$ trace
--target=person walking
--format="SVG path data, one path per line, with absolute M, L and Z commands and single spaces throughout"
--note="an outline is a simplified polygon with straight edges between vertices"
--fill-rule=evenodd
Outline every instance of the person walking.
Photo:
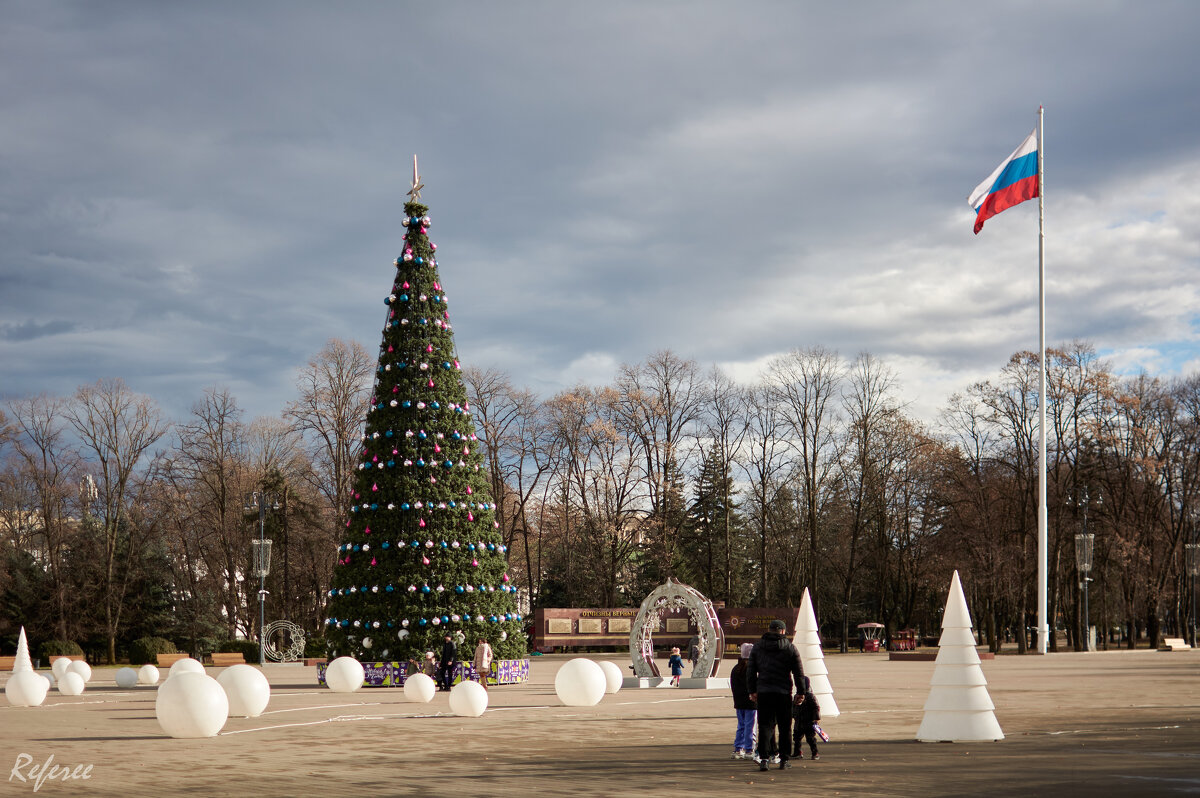
M 673 647 L 668 662 L 672 674 L 671 681 L 672 686 L 678 687 L 680 683 L 680 679 L 683 671 L 683 662 L 680 653 L 679 647 Z
M 486 638 L 481 636 L 474 651 L 473 662 L 473 666 L 479 682 L 486 691 L 488 688 L 488 676 L 493 657 L 492 649 Z
M 439 661 L 439 676 L 438 680 L 440 689 L 448 692 L 453 687 L 454 670 L 457 658 L 457 647 L 451 634 L 446 633 Z
M 747 666 L 747 687 L 750 698 L 755 701 L 757 707 L 759 770 L 767 771 L 770 761 L 769 743 L 778 728 L 779 769 L 791 768 L 788 757 L 791 752 L 792 711 L 792 683 L 803 693 L 804 676 L 799 652 L 785 636 L 786 626 L 782 620 L 771 620 L 767 631 L 753 647 Z
M 754 757 L 754 739 L 756 716 L 756 704 L 749 697 L 746 674 L 748 659 L 753 648 L 752 643 L 742 643 L 739 652 L 739 658 L 730 674 L 730 684 L 737 721 L 732 759 L 745 759 Z
M 794 700 L 792 713 L 794 720 L 792 759 L 802 759 L 802 741 L 807 741 L 810 751 L 811 760 L 820 760 L 817 743 L 817 729 L 816 725 L 820 718 L 820 709 L 815 696 L 812 692 L 809 678 L 806 675 L 803 679 L 803 689 L 799 690 Z

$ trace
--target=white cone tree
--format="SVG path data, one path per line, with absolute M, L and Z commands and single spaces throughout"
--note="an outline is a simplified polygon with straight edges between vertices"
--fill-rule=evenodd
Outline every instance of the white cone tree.
M 809 677 L 812 690 L 817 700 L 823 718 L 836 717 L 840 714 L 829 679 L 819 635 L 819 628 L 807 587 L 803 594 L 794 642 L 800 653 L 804 674 Z
M 34 670 L 29 652 L 27 639 L 23 625 L 20 630 L 18 643 L 15 661 L 13 667 L 13 672 L 26 671 L 32 671 Z
M 944 742 L 993 741 L 1003 739 L 1003 733 L 995 717 L 993 704 L 988 693 L 978 654 L 970 616 L 958 573 L 954 571 L 942 623 L 942 631 L 929 694 L 924 707 L 924 715 L 916 737 L 921 742 Z

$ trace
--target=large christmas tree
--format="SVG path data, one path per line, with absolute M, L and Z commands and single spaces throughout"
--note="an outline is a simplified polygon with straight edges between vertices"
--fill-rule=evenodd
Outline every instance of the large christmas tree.
M 414 166 L 412 198 L 404 207 L 407 232 L 390 294 L 384 301 L 389 308 L 381 342 L 375 385 L 363 435 L 350 515 L 333 578 L 327 636 L 331 654 L 352 656 L 363 662 L 421 660 L 426 651 L 440 652 L 445 633 L 472 647 L 481 636 L 488 638 L 498 660 L 524 657 L 526 643 L 491 498 L 463 381 L 433 243 L 426 234 L 431 223 L 427 207 L 419 202 L 421 185 Z

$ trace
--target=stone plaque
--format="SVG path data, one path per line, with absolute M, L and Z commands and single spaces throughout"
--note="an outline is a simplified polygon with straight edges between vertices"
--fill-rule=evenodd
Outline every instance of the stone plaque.
M 583 634 L 598 634 L 602 633 L 602 621 L 598 618 L 581 618 L 578 623 L 579 627 L 579 632 Z
M 689 620 L 686 618 L 667 618 L 665 621 L 665 631 L 669 634 L 686 634 L 689 630 Z
M 631 618 L 610 618 L 608 621 L 608 629 L 609 633 L 619 633 L 628 634 L 631 629 Z
M 572 619 L 568 619 L 552 618 L 547 620 L 547 630 L 548 634 L 571 634 L 573 630 L 572 625 Z

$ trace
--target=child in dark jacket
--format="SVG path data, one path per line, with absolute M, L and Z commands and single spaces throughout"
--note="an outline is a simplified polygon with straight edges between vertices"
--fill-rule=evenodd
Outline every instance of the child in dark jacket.
M 807 675 L 804 679 L 804 690 L 796 695 L 792 710 L 794 722 L 793 745 L 792 757 L 796 759 L 802 759 L 801 744 L 802 734 L 810 747 L 811 759 L 818 760 L 817 736 L 814 726 L 820 718 L 820 710 L 816 698 L 811 689 L 811 684 Z
M 756 714 L 756 704 L 749 697 L 746 675 L 748 657 L 753 647 L 749 642 L 741 645 L 738 660 L 730 674 L 730 683 L 737 719 L 737 728 L 735 734 L 734 749 L 730 759 L 746 759 L 754 757 Z
M 671 685 L 679 687 L 681 677 L 683 672 L 683 663 L 679 647 L 672 648 L 668 664 L 671 670 Z

